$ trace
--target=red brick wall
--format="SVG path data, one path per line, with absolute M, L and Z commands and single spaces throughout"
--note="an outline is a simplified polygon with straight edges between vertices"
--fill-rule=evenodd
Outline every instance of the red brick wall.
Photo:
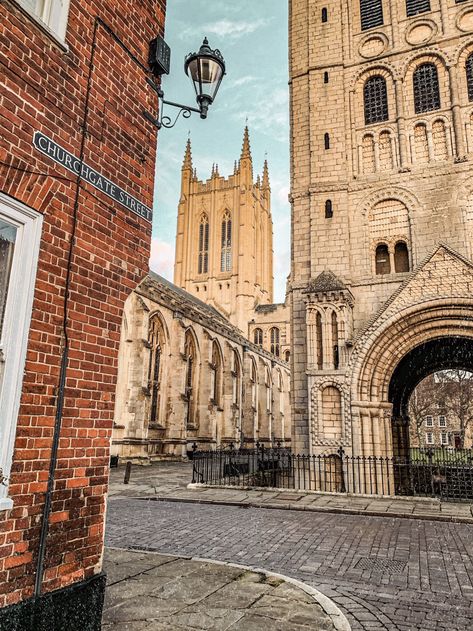
M 146 66 L 149 41 L 164 28 L 165 0 L 72 0 L 66 38 L 69 50 L 65 52 L 11 1 L 0 1 L 0 190 L 44 214 L 44 220 L 31 326 L 9 494 L 14 502 L 13 510 L 0 512 L 0 607 L 22 600 L 33 594 L 39 538 L 51 450 L 63 340 L 62 331 L 66 269 L 76 186 L 76 177 L 32 147 L 33 131 L 40 130 L 79 157 L 95 16 L 100 16 Z M 49 591 L 90 576 L 100 570 L 103 540 L 110 443 L 122 308 L 126 297 L 147 271 L 152 226 L 83 181 L 80 186 L 76 240 L 73 252 L 68 321 L 70 348 L 65 401 L 45 562 L 44 591 Z M 142 109 L 154 111 L 157 99 L 145 82 L 145 74 L 101 25 L 97 30 L 94 67 L 90 87 L 90 107 L 84 157 L 86 162 L 147 205 L 152 206 L 156 140 L 155 129 L 142 117 Z

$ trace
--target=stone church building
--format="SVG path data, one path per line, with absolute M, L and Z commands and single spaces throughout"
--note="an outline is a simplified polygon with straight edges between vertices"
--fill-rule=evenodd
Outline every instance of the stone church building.
M 409 446 L 408 402 L 414 387 L 431 372 L 450 368 L 473 369 L 473 2 L 458 0 L 326 0 L 291 0 L 290 5 L 290 61 L 292 176 L 292 268 L 291 272 L 293 449 L 313 453 L 333 453 L 340 446 L 353 455 L 405 455 Z
M 273 265 L 271 197 L 268 164 L 264 164 L 263 174 L 254 181 L 249 133 L 246 127 L 239 161 L 228 179 L 221 177 L 215 165 L 209 180 L 200 182 L 193 166 L 190 140 L 187 145 L 182 168 L 182 186 L 178 212 L 174 284 L 152 272 L 139 284 L 126 303 L 122 331 L 112 451 L 123 459 L 146 463 L 156 458 L 185 456 L 195 443 L 203 450 L 231 444 L 252 446 L 258 441 L 265 444 L 289 444 L 291 437 L 289 391 L 290 385 L 289 361 L 290 357 L 289 308 L 284 304 L 273 304 Z

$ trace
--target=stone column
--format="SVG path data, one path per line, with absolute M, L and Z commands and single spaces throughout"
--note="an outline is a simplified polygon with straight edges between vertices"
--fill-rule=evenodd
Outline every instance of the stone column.
M 404 106 L 403 83 L 402 79 L 395 79 L 395 94 L 396 98 L 397 120 L 399 143 L 400 171 L 408 169 L 409 162 L 407 146 L 407 139 Z
M 465 156 L 465 145 L 460 104 L 456 67 L 452 65 L 448 67 L 451 104 L 453 119 L 453 123 L 455 142 L 455 156 L 456 160 L 463 160 Z

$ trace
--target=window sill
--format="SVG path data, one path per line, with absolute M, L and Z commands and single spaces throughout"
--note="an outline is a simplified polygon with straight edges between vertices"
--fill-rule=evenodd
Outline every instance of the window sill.
M 0 511 L 7 510 L 9 510 L 13 508 L 13 501 L 11 498 L 5 497 L 7 498 L 0 498 Z
M 43 22 L 38 16 L 15 0 L 11 0 L 20 11 L 28 18 L 33 21 L 48 38 L 64 52 L 69 52 L 69 47 L 66 42 Z

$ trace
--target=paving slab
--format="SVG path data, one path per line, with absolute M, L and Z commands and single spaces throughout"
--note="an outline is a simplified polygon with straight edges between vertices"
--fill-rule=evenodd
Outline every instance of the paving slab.
M 149 553 L 126 551 L 108 548 L 105 552 L 104 569 L 111 578 L 107 586 L 103 617 L 103 631 L 134 631 L 189 630 L 224 631 L 228 630 L 263 631 L 350 631 L 350 625 L 339 609 L 316 590 L 290 578 L 244 566 Z

